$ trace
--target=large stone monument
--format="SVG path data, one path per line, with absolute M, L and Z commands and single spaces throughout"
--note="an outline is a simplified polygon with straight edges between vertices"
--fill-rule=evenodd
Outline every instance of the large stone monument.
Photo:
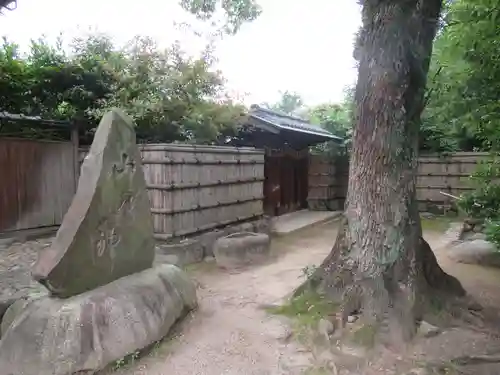
M 140 153 L 136 144 L 134 125 L 128 117 L 116 109 L 104 115 L 97 130 L 88 155 L 83 162 L 77 192 L 51 247 L 44 249 L 33 269 L 33 277 L 46 286 L 54 296 L 69 297 L 108 283 L 119 278 L 151 267 L 154 259 L 155 249 L 152 218 L 142 167 Z
M 132 121 L 119 110 L 112 110 L 104 116 L 98 128 L 88 156 L 83 164 L 77 192 L 51 247 L 41 252 L 33 270 L 33 277 L 48 288 L 50 294 L 16 301 L 6 311 L 1 323 L 0 356 L 1 373 L 7 375 L 58 375 L 93 374 L 112 362 L 147 346 L 164 337 L 176 321 L 197 305 L 196 288 L 185 272 L 173 265 L 163 265 L 153 268 L 154 252 L 153 225 L 148 196 Z

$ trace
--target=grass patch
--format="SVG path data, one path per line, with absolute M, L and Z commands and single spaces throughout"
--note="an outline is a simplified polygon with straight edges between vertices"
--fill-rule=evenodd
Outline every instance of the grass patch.
M 202 261 L 201 262 L 189 264 L 182 267 L 181 268 L 188 273 L 208 273 L 220 270 L 217 265 L 215 261 L 210 262 Z
M 353 343 L 360 346 L 367 348 L 372 348 L 375 346 L 375 342 L 377 331 L 377 327 L 373 325 L 369 324 L 365 324 L 358 328 L 353 331 L 351 338 Z
M 327 369 L 323 367 L 314 367 L 309 369 L 308 369 L 303 372 L 303 375 L 330 375 L 333 373 Z
M 320 319 L 331 314 L 337 310 L 338 306 L 337 304 L 329 300 L 324 296 L 312 291 L 307 291 L 302 294 L 290 300 L 288 303 L 281 306 L 269 308 L 266 310 L 271 314 L 287 316 L 293 319 L 302 326 L 311 326 L 317 324 Z

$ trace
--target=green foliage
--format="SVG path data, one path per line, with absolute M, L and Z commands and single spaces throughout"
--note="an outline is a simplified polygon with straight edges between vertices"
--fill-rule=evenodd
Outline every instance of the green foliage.
M 75 39 L 69 52 L 64 51 L 61 40 L 54 46 L 50 45 L 43 39 L 32 41 L 30 51 L 25 55 L 20 54 L 18 46 L 6 40 L 0 48 L 0 101 L 4 111 L 68 120 L 75 119 L 84 125 L 82 141 L 90 142 L 92 132 L 103 113 L 110 107 L 121 107 L 136 121 L 138 139 L 148 142 L 173 142 L 177 141 L 205 143 L 217 142 L 234 134 L 245 108 L 232 102 L 226 94 L 222 74 L 212 69 L 213 56 L 209 47 L 199 58 L 187 58 L 178 44 L 162 51 L 151 38 L 143 37 L 134 38 L 123 48 L 117 48 L 109 37 L 97 34 Z
M 500 250 L 500 219 L 496 219 L 498 220 L 486 220 L 485 223 L 485 228 L 484 232 L 486 236 L 487 240 L 495 244 L 498 250 L 499 248 Z
M 312 291 L 307 291 L 292 299 L 286 304 L 269 310 L 270 313 L 285 316 L 296 319 L 299 325 L 309 327 L 317 323 L 320 319 L 333 313 L 338 309 L 338 305 L 322 295 Z
M 286 91 L 281 93 L 281 97 L 279 101 L 273 104 L 267 103 L 263 103 L 262 106 L 275 111 L 290 115 L 295 115 L 300 113 L 298 113 L 304 106 L 304 102 L 300 94 L 286 90 Z
M 186 10 L 195 15 L 200 19 L 216 23 L 217 17 L 221 13 L 225 14 L 225 20 L 223 28 L 226 33 L 234 35 L 241 27 L 246 22 L 254 21 L 261 13 L 261 8 L 255 0 L 180 0 L 181 6 Z
M 497 181 L 500 177 L 500 158 L 495 156 L 488 160 L 481 162 L 478 166 L 475 172 L 471 175 L 470 179 L 476 188 L 469 193 L 462 195 L 458 203 L 460 208 L 466 212 L 471 218 L 488 219 L 495 220 L 500 217 L 500 186 Z
M 344 139 L 344 146 L 342 147 L 337 144 L 331 143 L 322 144 L 315 147 L 313 151 L 320 152 L 325 152 L 329 154 L 333 157 L 337 157 L 339 154 L 343 154 L 349 150 L 351 146 L 351 141 L 353 129 L 353 115 L 354 109 L 353 88 L 347 88 L 345 91 L 344 100 L 340 103 L 331 103 L 321 104 L 307 109 L 305 116 L 312 123 L 320 126 L 329 131 L 333 134 Z
M 343 103 L 339 104 L 324 104 L 316 106 L 310 109 L 308 114 L 310 122 L 321 126 L 335 135 L 344 138 L 347 145 L 350 145 L 350 141 L 352 136 L 352 112 L 349 105 L 349 104 Z
M 444 14 L 444 25 L 435 42 L 433 56 L 429 76 L 429 101 L 423 116 L 423 125 L 430 143 L 425 148 L 449 151 L 458 150 L 468 151 L 481 150 L 498 150 L 500 146 L 500 107 L 499 103 L 500 89 L 500 56 L 498 23 L 500 19 L 500 0 L 456 0 L 448 4 Z
M 306 265 L 302 270 L 302 272 L 306 279 L 308 279 L 313 276 L 317 268 L 317 266 L 313 265 Z
M 500 249 L 500 184 L 498 183 L 500 178 L 500 156 L 494 156 L 489 160 L 482 162 L 471 177 L 471 181 L 475 184 L 475 190 L 460 197 L 459 203 L 459 207 L 465 211 L 471 217 L 481 219 L 485 219 L 485 233 L 488 240 L 492 242 Z

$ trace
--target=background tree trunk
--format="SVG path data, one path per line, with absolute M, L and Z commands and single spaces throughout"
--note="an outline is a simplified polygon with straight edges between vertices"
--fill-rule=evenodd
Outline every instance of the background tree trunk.
M 332 251 L 310 281 L 319 283 L 321 289 L 333 298 L 342 302 L 344 317 L 360 309 L 368 324 L 375 325 L 381 338 L 411 339 L 422 316 L 423 299 L 440 289 L 462 295 L 464 291 L 457 280 L 447 275 L 440 269 L 430 248 L 423 239 L 416 197 L 416 179 L 419 124 L 423 107 L 426 78 L 441 7 L 441 0 L 364 0 L 362 14 L 363 25 L 359 35 L 355 53 L 359 61 L 359 68 L 355 99 L 356 104 L 354 133 L 350 165 L 348 190 L 344 222 Z

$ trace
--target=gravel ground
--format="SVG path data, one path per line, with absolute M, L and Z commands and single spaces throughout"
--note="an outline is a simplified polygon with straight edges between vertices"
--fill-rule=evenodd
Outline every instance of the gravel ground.
M 312 354 L 298 342 L 290 338 L 291 330 L 288 322 L 266 313 L 261 306 L 279 303 L 302 282 L 304 267 L 319 264 L 329 252 L 335 238 L 336 227 L 335 223 L 327 223 L 284 237 L 273 239 L 272 249 L 279 257 L 266 265 L 233 272 L 226 272 L 216 269 L 213 264 L 201 264 L 190 269 L 191 276 L 197 280 L 200 308 L 180 326 L 176 337 L 160 346 L 150 354 L 132 364 L 105 374 L 126 375 L 165 375 L 169 374 L 216 375 L 291 375 L 308 374 L 314 362 Z M 50 245 L 51 238 L 10 244 L 0 240 L 0 298 L 8 298 L 33 287 L 29 267 L 36 259 L 36 254 L 41 248 Z M 433 247 L 443 268 L 458 277 L 467 289 L 483 303 L 500 306 L 498 287 L 500 271 L 467 265 L 458 265 L 448 259 L 441 248 L 448 240 L 447 236 L 437 232 L 427 232 L 425 237 Z M 449 341 L 451 334 L 438 336 Z M 386 374 L 374 367 L 374 374 Z M 452 337 L 452 342 L 458 342 L 458 338 Z M 423 348 L 432 347 L 426 343 Z M 477 374 L 490 374 L 485 371 Z
M 236 272 L 223 272 L 208 265 L 189 271 L 199 284 L 198 292 L 200 307 L 183 326 L 179 335 L 149 356 L 128 367 L 118 370 L 114 375 L 162 375 L 173 374 L 208 375 L 296 375 L 307 374 L 314 362 L 312 354 L 294 339 L 290 339 L 291 330 L 288 322 L 265 312 L 262 306 L 279 303 L 303 281 L 303 268 L 308 265 L 319 264 L 329 251 L 335 238 L 336 225 L 331 223 L 317 226 L 285 237 L 273 239 L 272 250 L 279 258 L 266 265 Z
M 34 289 L 40 289 L 39 284 L 32 279 L 30 270 L 31 266 L 36 260 L 38 251 L 50 245 L 53 239 L 53 237 L 23 242 L 16 242 L 11 240 L 1 239 L 0 242 L 0 302 L 23 295 Z

